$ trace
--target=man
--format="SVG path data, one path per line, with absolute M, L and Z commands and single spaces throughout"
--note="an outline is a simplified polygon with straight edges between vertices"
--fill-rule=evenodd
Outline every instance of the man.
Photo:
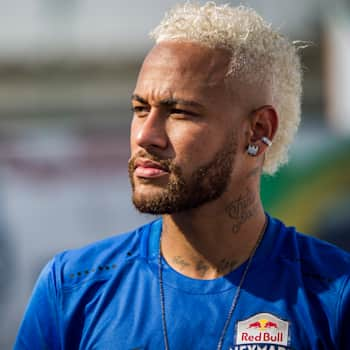
M 265 213 L 259 195 L 260 172 L 273 173 L 285 161 L 288 146 L 298 126 L 301 89 L 301 72 L 297 48 L 276 32 L 252 10 L 241 7 L 217 6 L 211 2 L 201 6 L 188 3 L 169 13 L 153 33 L 156 43 L 143 63 L 132 98 L 134 116 L 131 127 L 131 155 L 129 171 L 133 192 L 133 203 L 143 213 L 162 214 L 162 218 L 129 233 L 110 238 L 80 249 L 59 254 L 44 269 L 38 281 L 17 337 L 15 349 L 256 349 L 276 350 L 289 349 L 349 349 L 350 299 L 350 256 L 330 245 L 298 233 Z

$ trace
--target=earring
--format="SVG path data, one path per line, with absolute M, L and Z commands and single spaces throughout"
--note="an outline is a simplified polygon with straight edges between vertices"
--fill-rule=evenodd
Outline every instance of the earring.
M 248 155 L 252 156 L 256 156 L 259 150 L 259 146 L 251 144 L 249 144 L 247 150 Z
M 261 138 L 261 141 L 265 144 L 270 147 L 272 145 L 272 141 L 268 138 L 264 136 L 264 137 Z

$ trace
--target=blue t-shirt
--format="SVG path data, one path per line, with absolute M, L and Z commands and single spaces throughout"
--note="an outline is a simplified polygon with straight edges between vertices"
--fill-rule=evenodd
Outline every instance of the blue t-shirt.
M 43 270 L 37 282 L 18 333 L 15 349 L 46 349 L 119 350 L 164 349 L 158 273 L 158 252 L 162 221 L 157 220 L 132 232 L 120 235 L 92 244 L 81 249 L 63 252 L 55 257 Z M 279 221 L 269 217 L 267 229 L 262 241 L 257 250 L 245 280 L 223 344 L 223 350 L 313 350 L 350 349 L 350 256 L 341 250 L 319 240 L 297 233 L 294 228 L 287 228 Z M 163 260 L 163 272 L 166 320 L 170 350 L 215 350 L 246 263 L 225 276 L 214 280 L 198 280 L 187 277 L 175 271 Z

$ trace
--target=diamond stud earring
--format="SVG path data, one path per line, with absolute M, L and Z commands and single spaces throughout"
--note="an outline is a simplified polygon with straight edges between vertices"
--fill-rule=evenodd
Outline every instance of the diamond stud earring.
M 252 156 L 256 156 L 259 150 L 259 146 L 251 144 L 249 144 L 247 150 L 248 155 Z

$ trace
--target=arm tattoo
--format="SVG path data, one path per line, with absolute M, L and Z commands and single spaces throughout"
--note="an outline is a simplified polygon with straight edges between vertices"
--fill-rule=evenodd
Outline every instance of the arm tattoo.
M 233 233 L 238 233 L 241 227 L 246 221 L 257 213 L 258 207 L 258 203 L 256 203 L 254 193 L 250 192 L 247 187 L 245 194 L 241 194 L 238 198 L 232 201 L 226 208 L 226 212 L 231 219 L 233 219 L 233 223 L 232 230 Z

